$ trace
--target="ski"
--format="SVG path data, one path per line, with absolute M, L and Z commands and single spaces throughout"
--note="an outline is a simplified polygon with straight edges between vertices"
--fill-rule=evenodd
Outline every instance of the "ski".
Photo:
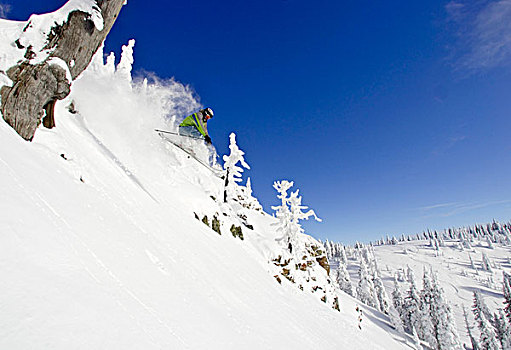
M 163 139 L 178 148 L 189 156 L 195 160 L 204 167 L 208 169 L 212 174 L 221 179 L 224 179 L 224 173 L 225 172 L 216 170 L 200 159 L 198 158 L 193 154 L 182 146 L 176 143 L 172 140 L 167 137 L 166 134 L 174 134 L 178 136 L 186 136 L 184 135 L 180 135 L 176 133 L 162 131 L 157 129 L 154 131 L 157 131 L 160 136 Z M 192 137 L 188 136 L 191 138 L 195 138 L 195 137 Z M 203 140 L 199 138 L 195 139 Z
M 161 133 L 175 135 L 177 136 L 190 138 L 200 140 L 204 140 L 204 138 L 191 136 L 189 135 L 182 135 L 178 133 L 174 132 L 166 131 L 158 129 L 155 129 L 156 132 Z

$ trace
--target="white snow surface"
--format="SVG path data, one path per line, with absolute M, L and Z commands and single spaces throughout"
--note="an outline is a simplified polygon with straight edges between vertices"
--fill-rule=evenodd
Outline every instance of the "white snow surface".
M 495 244 L 492 250 L 485 241 L 473 241 L 471 248 L 463 248 L 459 240 L 445 240 L 444 245 L 437 250 L 431 246 L 428 240 L 398 242 L 396 245 L 385 245 L 375 246 L 373 249 L 387 293 L 390 297 L 394 287 L 394 277 L 400 275 L 405 276 L 405 280 L 398 283 L 405 297 L 410 285 L 406 280 L 406 272 L 408 265 L 414 272 L 418 288 L 422 288 L 423 270 L 433 271 L 437 274 L 440 285 L 445 292 L 445 296 L 454 314 L 458 333 L 462 342 L 471 347 L 464 321 L 462 307 L 465 306 L 469 315 L 469 320 L 474 327 L 474 332 L 478 335 L 471 310 L 473 303 L 473 292 L 478 291 L 492 312 L 504 307 L 502 286 L 503 276 L 502 271 L 511 272 L 511 246 L 500 244 Z M 351 257 L 348 261 L 348 268 L 354 285 L 358 284 L 358 277 L 359 261 Z M 493 265 L 492 271 L 482 271 L 482 253 L 487 255 Z M 474 265 L 469 262 L 471 257 Z
M 164 81 L 155 78 L 139 81 L 126 78 L 132 60 L 125 56 L 120 74 L 115 70 L 113 54 L 104 65 L 100 49 L 91 65 L 73 85 L 70 96 L 56 105 L 56 129 L 39 128 L 32 143 L 23 140 L 4 121 L 0 120 L 0 281 L 0 349 L 351 349 L 390 349 L 409 348 L 404 339 L 390 329 L 386 316 L 364 306 L 362 329 L 358 329 L 357 301 L 339 291 L 340 313 L 285 279 L 279 284 L 274 277 L 273 265 L 269 261 L 281 247 L 275 240 L 275 218 L 264 213 L 218 202 L 211 197 L 222 198 L 223 181 L 155 134 L 154 128 L 175 129 L 175 121 L 200 107 L 191 89 L 172 80 Z M 234 238 L 227 229 L 243 213 L 255 230 L 243 229 L 245 240 Z M 201 217 L 219 212 L 223 234 L 219 235 L 194 217 L 195 212 Z M 130 56 L 131 43 L 124 52 Z
M 445 292 L 445 296 L 452 308 L 456 321 L 457 329 L 460 337 L 466 344 L 470 344 L 464 323 L 462 307 L 471 310 L 473 303 L 473 293 L 476 291 L 480 292 L 485 302 L 492 312 L 503 308 L 502 271 L 511 272 L 511 265 L 509 259 L 511 255 L 511 247 L 498 245 L 493 249 L 488 248 L 487 244 L 480 242 L 469 249 L 465 248 L 461 251 L 459 241 L 446 241 L 444 246 L 438 251 L 429 246 L 428 241 L 416 241 L 412 242 L 404 242 L 397 245 L 388 245 L 375 247 L 375 255 L 379 261 L 382 274 L 387 277 L 384 281 L 390 296 L 393 286 L 393 272 L 408 265 L 414 270 L 418 285 L 422 286 L 423 268 L 431 269 L 437 273 L 440 284 Z M 483 252 L 489 256 L 494 266 L 492 272 L 482 270 L 481 265 Z M 408 287 L 408 283 L 401 283 L 403 293 Z M 470 265 L 470 256 L 473 260 L 475 269 Z M 469 318 L 473 321 L 471 312 Z

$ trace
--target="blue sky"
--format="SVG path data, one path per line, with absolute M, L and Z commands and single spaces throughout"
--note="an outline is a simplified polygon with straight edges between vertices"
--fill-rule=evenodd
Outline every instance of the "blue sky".
M 107 50 L 119 53 L 122 44 L 135 37 L 135 71 L 151 71 L 164 78 L 172 77 L 194 88 L 204 104 L 215 109 L 215 117 L 208 128 L 220 154 L 227 153 L 228 134 L 234 131 L 252 169 L 247 173 L 251 178 L 255 194 L 267 209 L 277 202 L 273 181 L 284 179 L 293 180 L 303 196 L 303 203 L 313 208 L 322 219 L 322 223 L 305 222 L 307 232 L 318 238 L 347 242 L 374 240 L 382 236 L 487 222 L 492 219 L 509 220 L 511 216 L 511 190 L 509 183 L 511 161 L 511 4 L 510 0 L 490 1 L 371 1 L 312 1 L 292 0 L 211 2 L 194 0 L 177 2 L 128 0 L 106 42 Z M 24 21 L 30 13 L 53 11 L 66 1 L 0 0 L 0 15 Z

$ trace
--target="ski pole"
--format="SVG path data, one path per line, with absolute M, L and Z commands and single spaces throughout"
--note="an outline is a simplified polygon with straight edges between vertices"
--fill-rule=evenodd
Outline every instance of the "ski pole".
M 167 131 L 162 130 L 158 129 L 155 129 L 155 131 L 164 133 L 171 134 L 179 136 L 186 137 L 190 138 L 203 140 L 203 138 L 197 137 L 186 135 L 182 135 L 178 133 Z

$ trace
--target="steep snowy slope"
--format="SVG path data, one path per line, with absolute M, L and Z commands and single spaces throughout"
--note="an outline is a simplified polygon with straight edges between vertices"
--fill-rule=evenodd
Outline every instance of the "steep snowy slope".
M 39 129 L 32 143 L 24 142 L 4 121 L 0 122 L 0 280 L 0 349 L 7 349 L 284 349 L 385 349 L 407 347 L 403 339 L 392 331 L 383 315 L 367 310 L 360 330 L 355 299 L 339 292 L 340 313 L 308 290 L 302 291 L 284 278 L 279 284 L 274 276 L 279 270 L 272 261 L 282 248 L 275 238 L 274 218 L 267 214 L 218 201 L 223 191 L 223 181 L 153 133 L 154 127 L 173 129 L 175 116 L 182 116 L 200 106 L 187 88 L 173 81 L 131 82 L 132 47 L 131 41 L 116 69 L 112 55 L 104 65 L 101 51 L 84 75 L 73 84 L 71 96 L 56 105 L 56 129 Z M 196 217 L 220 217 L 222 234 L 216 233 Z M 234 224 L 243 228 L 244 241 L 232 236 L 229 228 Z M 310 276 L 326 276 L 326 271 L 318 267 Z M 209 152 L 204 145 L 196 145 L 196 151 L 203 154 Z

